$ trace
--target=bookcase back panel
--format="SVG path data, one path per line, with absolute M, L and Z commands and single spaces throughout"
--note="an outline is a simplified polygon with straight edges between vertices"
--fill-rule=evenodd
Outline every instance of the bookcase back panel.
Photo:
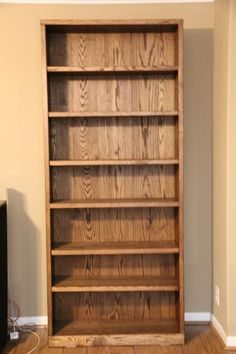
M 173 111 L 177 109 L 176 96 L 176 78 L 175 74 L 169 73 L 161 75 L 161 74 L 121 74 L 113 73 L 108 76 L 104 74 L 61 74 L 52 73 L 48 78 L 49 88 L 49 111 L 75 112 L 79 111 L 90 112 L 114 112 L 118 111 L 122 112 L 143 111 Z
M 49 33 L 48 38 L 48 65 L 55 66 L 76 66 L 85 67 L 87 66 L 94 67 L 141 66 L 142 67 L 164 65 L 173 65 L 177 64 L 176 56 L 176 36 L 174 32 L 148 32 L 147 30 L 142 33 L 135 32 L 117 33 L 102 32 L 100 33 L 87 33 L 83 32 L 73 33 Z
M 130 241 L 175 241 L 177 237 L 176 222 L 177 224 L 177 210 L 174 208 L 147 208 L 121 209 L 92 209 L 70 210 L 52 210 L 51 215 L 52 243 L 63 242 L 87 243 Z
M 132 198 L 176 198 L 176 173 L 177 167 L 173 166 L 161 166 L 151 165 L 149 166 L 94 166 L 72 167 L 68 168 L 62 167 L 53 167 L 51 170 L 51 175 L 52 185 L 51 194 L 52 201 L 67 199 L 103 199 Z
M 77 118 L 53 119 L 50 123 L 50 158 L 53 160 L 80 160 L 139 159 L 178 158 L 177 141 L 177 119 L 173 117 L 162 118 L 158 117 L 131 117 L 119 118 L 114 117 L 110 118 Z
M 177 292 L 137 292 L 131 293 L 119 292 L 113 293 L 115 292 L 95 293 L 92 292 L 88 293 L 68 294 L 62 293 L 54 294 L 54 317 L 56 321 L 68 321 L 79 320 L 96 321 L 109 320 L 113 322 L 123 320 L 150 320 L 171 319 L 176 320 L 177 316 L 178 296 Z
M 132 277 L 133 280 L 136 277 L 145 277 L 152 276 L 168 278 L 168 277 L 172 278 L 176 276 L 177 264 L 177 260 L 176 255 L 172 254 L 166 255 L 123 255 L 83 256 L 59 256 L 53 258 L 53 274 L 56 276 L 67 276 L 80 279 L 83 278 L 94 278 L 101 277 L 101 283 L 102 281 L 102 277 L 112 279 L 123 277 Z

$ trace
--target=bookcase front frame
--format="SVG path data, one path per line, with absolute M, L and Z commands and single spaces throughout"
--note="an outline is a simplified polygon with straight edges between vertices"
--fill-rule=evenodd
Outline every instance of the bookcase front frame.
M 49 345 L 54 347 L 106 345 L 125 345 L 184 344 L 183 217 L 183 20 L 113 21 L 41 21 L 44 101 L 45 162 L 47 254 L 48 318 Z

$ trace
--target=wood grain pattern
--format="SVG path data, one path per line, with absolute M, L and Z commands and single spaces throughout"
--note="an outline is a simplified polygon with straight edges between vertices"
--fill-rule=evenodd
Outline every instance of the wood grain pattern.
M 55 326 L 55 332 L 59 335 L 76 335 L 76 333 L 80 333 L 84 335 L 92 333 L 98 335 L 103 333 L 108 335 L 117 334 L 139 334 L 158 333 L 162 334 L 167 333 L 176 333 L 178 325 L 175 320 L 161 320 L 157 321 L 153 320 L 141 321 L 137 321 L 135 322 L 127 320 L 119 321 L 103 321 L 85 321 L 61 322 L 57 322 Z
M 149 166 L 94 166 L 72 167 L 68 168 L 60 167 L 53 167 L 51 170 L 51 182 L 52 186 L 51 193 L 51 201 L 63 200 L 72 199 L 70 200 L 83 199 L 87 200 L 92 199 L 136 199 L 169 198 L 178 198 L 176 191 L 176 171 L 174 166 L 159 166 L 151 165 Z
M 174 345 L 168 346 L 156 346 L 150 345 L 152 346 L 145 345 L 147 346 L 140 345 L 142 346 L 136 346 L 135 349 L 135 354 L 183 354 L 182 350 L 182 346 L 178 345 L 179 346 Z M 199 354 L 201 353 L 200 351 Z
M 157 278 L 176 277 L 176 271 L 177 255 L 173 254 L 166 254 L 152 255 L 147 254 L 145 255 L 105 255 L 101 256 L 97 255 L 81 256 L 80 257 L 74 256 L 53 257 L 53 272 L 54 276 L 67 277 L 74 277 L 80 279 L 86 278 L 91 279 L 91 285 L 92 283 L 92 279 L 109 279 L 132 278 L 139 277 L 144 278 L 140 281 L 144 283 L 146 278 L 151 277 Z
M 134 160 L 167 159 L 176 159 L 178 155 L 178 149 L 175 148 L 178 141 L 176 136 L 177 128 L 177 121 L 175 117 L 168 117 L 168 119 L 161 117 L 137 117 L 134 121 L 133 117 L 121 118 L 114 117 L 95 119 L 91 120 L 90 117 L 81 119 L 71 118 L 50 121 L 50 155 L 52 160 L 57 160 L 61 159 L 70 160 L 80 160 L 81 164 L 93 160 L 108 160 L 114 163 L 126 159 Z
M 186 344 L 183 349 L 183 354 L 196 354 L 200 353 L 203 354 L 207 354 L 210 352 L 206 350 L 202 344 L 201 339 L 200 337 L 201 333 L 205 331 L 206 326 L 202 326 L 198 325 L 197 328 L 189 326 L 189 328 L 186 337 Z
M 111 347 L 110 349 L 110 353 L 108 354 L 120 354 L 122 350 L 122 354 L 135 354 L 135 348 L 131 346 L 123 346 L 122 349 L 116 346 L 115 347 Z
M 175 94 L 175 75 L 169 73 L 164 75 L 158 74 L 135 74 L 135 76 L 130 74 L 110 74 L 108 79 L 107 75 L 97 74 L 79 74 L 74 73 L 73 75 L 67 74 L 52 74 L 48 77 L 49 91 L 49 111 L 64 111 L 75 112 L 79 111 L 90 112 L 115 112 L 123 111 L 127 112 L 138 111 L 172 111 L 176 109 Z
M 87 291 L 96 292 L 117 292 L 122 291 L 126 292 L 155 291 L 163 291 L 167 292 L 174 291 L 178 291 L 178 280 L 170 278 L 160 278 L 148 277 L 142 278 L 144 277 L 114 278 L 101 277 L 93 279 L 95 278 L 84 279 L 73 277 L 54 277 L 52 288 L 52 292 L 56 293 L 57 292 L 61 293 L 65 292 L 70 293 L 77 292 L 89 292 Z
M 199 334 L 202 344 L 203 344 L 206 351 L 207 352 L 213 351 L 211 352 L 213 353 L 222 354 L 225 352 L 224 348 L 217 338 L 213 330 L 212 332 L 208 327 L 208 329 L 204 331 L 201 331 L 200 336 Z M 227 352 L 228 354 L 228 351 Z
M 39 327 L 37 330 L 37 333 L 40 337 L 40 346 L 39 350 L 34 351 L 39 354 L 61 354 L 63 353 L 63 349 L 59 348 L 49 348 L 48 345 L 48 335 L 46 331 L 42 328 Z M 29 339 L 31 339 L 32 340 L 28 342 L 30 342 L 31 346 L 28 347 L 28 349 L 23 345 L 24 351 L 23 349 L 22 354 L 28 353 L 28 350 L 32 349 L 35 346 L 36 342 L 36 338 L 34 337 L 33 339 L 29 337 L 29 333 L 28 335 Z M 85 354 L 87 353 L 79 352 L 76 354 Z M 22 340 L 23 333 L 22 334 L 21 332 L 20 337 Z
M 132 209 L 124 209 L 93 209 L 71 210 L 53 210 L 51 215 L 52 231 L 52 238 L 53 242 L 69 242 L 82 244 L 85 243 L 98 243 L 107 242 L 111 243 L 133 241 L 138 242 L 177 241 L 176 228 L 176 212 L 175 208 L 136 208 L 134 213 Z
M 47 77 L 48 97 L 46 131 L 46 165 L 48 225 L 48 254 L 50 258 L 48 283 L 49 305 L 49 345 L 68 347 L 106 345 L 125 345 L 124 352 L 131 352 L 126 344 L 180 344 L 184 342 L 183 301 L 183 105 L 182 101 L 183 65 L 183 33 L 181 20 L 147 21 L 56 21 L 44 21 L 43 38 L 47 39 L 44 48 L 44 81 Z M 160 348 L 159 353 L 166 353 L 165 348 Z
M 88 117 L 86 118 L 103 117 L 109 118 L 112 117 L 121 117 L 125 118 L 130 117 L 164 117 L 168 118 L 169 117 L 178 116 L 178 110 L 173 110 L 175 111 L 135 111 L 129 112 L 121 111 L 123 112 L 118 111 L 114 112 L 83 112 L 79 111 L 75 112 L 59 112 L 61 111 L 55 112 L 48 112 L 49 119 L 50 118 L 72 118 L 70 117 L 77 118 L 81 118 Z
M 109 346 L 103 347 L 99 346 L 95 346 L 93 347 L 88 347 L 87 350 L 87 354 L 110 354 L 110 348 Z
M 63 350 L 63 354 L 88 354 L 87 349 L 88 348 L 82 347 L 78 347 L 76 348 L 66 348 L 62 349 L 61 347 L 61 350 Z M 109 350 L 109 348 L 106 349 Z M 99 351 L 97 352 L 99 353 Z M 105 354 L 105 350 L 104 353 Z M 101 354 L 101 351 L 100 353 Z
M 116 72 L 159 72 L 163 73 L 168 72 L 178 71 L 178 66 L 176 65 L 160 65 L 155 67 L 151 66 L 143 67 L 145 66 L 111 66 L 113 67 L 108 66 L 104 67 L 105 68 L 98 66 L 48 66 L 47 68 L 47 72 L 58 73 L 67 73 L 74 72 L 78 73 L 89 72 L 107 72 L 109 73 Z
M 118 27 L 118 31 L 121 32 L 126 28 L 131 29 L 138 29 L 142 32 L 149 27 L 152 28 L 155 26 L 155 28 L 159 28 L 159 31 L 170 31 L 175 32 L 177 24 L 182 23 L 183 20 L 179 19 L 150 19 L 146 20 L 142 19 L 131 20 L 121 19 L 103 20 L 99 19 L 94 20 L 94 19 L 87 20 L 79 19 L 80 20 L 72 19 L 45 19 L 40 21 L 40 23 L 46 25 L 50 26 L 51 32 L 53 32 L 60 29 L 63 33 L 64 30 L 69 31 L 75 32 L 75 28 L 80 32 L 80 28 L 85 29 L 89 32 L 89 29 L 93 26 L 97 26 L 96 29 L 104 32 L 106 25 L 109 33 L 114 26 Z
M 179 249 L 176 242 L 164 241 L 160 242 L 142 242 L 138 241 L 134 242 L 125 242 L 117 242 L 83 243 L 54 243 L 52 247 L 52 255 L 56 256 L 75 255 L 104 255 L 133 254 L 165 254 L 178 253 Z
M 178 233 L 180 250 L 179 261 L 179 274 L 180 296 L 179 313 L 180 329 L 181 333 L 184 333 L 184 172 L 183 165 L 184 167 L 183 154 L 183 22 L 178 23 L 178 30 L 176 34 L 177 38 L 176 42 L 178 62 L 179 68 L 178 78 L 176 90 L 176 97 L 179 111 L 178 130 L 178 147 L 179 157 L 180 163 L 178 171 L 178 193 L 180 204 L 178 212 Z
M 176 159 L 150 159 L 128 160 L 123 160 L 125 159 L 120 160 L 116 159 L 118 160 L 51 160 L 50 162 L 50 166 L 100 166 L 108 165 L 106 166 L 123 165 L 178 165 L 178 160 Z
M 144 199 L 138 198 L 133 199 L 129 198 L 123 199 L 89 199 L 91 200 L 85 199 L 68 199 L 56 201 L 50 203 L 50 209 L 74 209 L 97 208 L 161 208 L 161 207 L 165 208 L 169 207 L 171 208 L 180 206 L 177 199 L 169 198 L 165 199 L 161 198 L 142 198 Z
M 40 349 L 36 353 L 59 354 L 70 354 L 74 353 L 79 354 L 122 354 L 120 353 L 129 354 L 181 354 L 185 353 L 204 354 L 214 354 L 219 353 L 226 354 L 234 354 L 233 350 L 226 351 L 220 341 L 216 337 L 209 325 L 196 325 L 186 325 L 186 341 L 185 345 L 172 346 L 149 345 L 149 342 L 145 345 L 115 346 L 78 347 L 74 348 L 49 348 L 47 341 L 47 327 L 36 329 L 41 339 Z M 15 343 L 9 342 L 6 349 L 3 354 L 9 353 L 8 354 L 25 353 L 35 345 L 35 337 L 31 334 L 22 333 L 20 340 Z M 207 344 L 207 348 L 205 348 L 205 342 L 201 340 L 202 337 L 206 332 L 208 337 Z M 216 341 L 218 341 L 217 352 L 216 351 Z
M 126 67 L 127 69 L 138 66 L 144 70 L 149 67 L 154 70 L 160 66 L 175 66 L 175 32 L 150 32 L 146 30 L 145 32 L 105 32 L 88 33 L 84 32 L 76 33 L 67 33 L 61 36 L 56 32 L 49 33 L 48 38 L 48 45 L 50 49 L 48 57 L 48 64 L 51 66 L 56 66 L 79 67 L 81 71 L 86 67 L 98 67 L 102 70 L 111 67 L 113 68 Z M 58 52 L 68 54 L 62 58 Z
M 46 67 L 46 60 L 47 62 L 46 54 L 47 50 L 46 45 L 46 30 L 45 25 L 41 25 L 41 32 L 42 54 L 42 72 L 43 94 L 43 100 L 44 112 L 43 110 L 44 118 L 44 142 L 45 180 L 45 202 L 46 224 L 46 232 L 47 266 L 47 295 L 48 317 L 48 334 L 52 336 L 52 295 L 50 290 L 51 282 L 51 234 L 50 211 L 50 183 L 49 160 L 49 138 L 48 115 L 48 104 L 47 106 L 48 98 L 47 82 Z
M 160 320 L 177 320 L 176 305 L 178 301 L 178 292 L 145 292 L 101 292 L 97 293 L 93 292 L 69 293 L 53 293 L 54 298 L 55 320 L 60 322 L 73 320 L 88 321 L 93 321 L 106 320 L 108 325 L 111 321 L 111 326 L 114 321 L 118 321 L 127 320 L 131 321 L 156 320 L 157 322 Z
M 148 345 L 180 345 L 184 343 L 184 334 L 174 333 L 173 334 L 169 332 L 170 327 L 167 327 L 166 330 L 169 334 L 142 334 L 138 333 L 132 334 L 108 335 L 105 334 L 101 335 L 95 335 L 91 334 L 87 335 L 54 335 L 53 337 L 49 337 L 49 347 L 68 347 L 95 346 L 112 346 L 135 345 L 142 345 L 146 343 Z

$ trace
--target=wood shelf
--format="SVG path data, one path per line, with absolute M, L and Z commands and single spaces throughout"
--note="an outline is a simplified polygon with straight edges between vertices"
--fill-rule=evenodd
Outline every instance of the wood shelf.
M 81 334 L 125 334 L 140 333 L 138 334 L 155 333 L 178 333 L 179 330 L 177 321 L 173 320 L 168 320 L 161 319 L 157 320 L 121 320 L 123 321 L 117 320 L 86 321 L 77 321 L 65 322 L 55 321 L 55 334 L 58 335 L 69 335 L 67 334 L 75 335 L 79 333 Z
M 151 72 L 149 73 L 157 72 L 161 73 L 172 72 L 177 72 L 178 70 L 178 66 L 176 65 L 162 65 L 158 66 L 126 66 L 100 67 L 96 66 L 92 67 L 72 66 L 48 66 L 46 70 L 50 73 L 104 73 L 117 73 L 121 72 L 122 73 L 126 72 L 135 73 L 145 72 L 146 73 Z
M 179 248 L 175 242 L 168 241 L 158 242 L 127 242 L 114 242 L 86 243 L 55 243 L 52 248 L 51 252 L 53 256 L 93 255 L 105 255 L 146 254 L 176 254 L 179 252 Z
M 49 345 L 56 348 L 58 344 L 74 348 L 80 346 L 96 346 L 105 345 L 109 346 L 124 345 L 124 341 L 126 345 L 145 345 L 171 345 L 184 344 L 184 337 L 183 333 L 180 333 L 178 321 L 174 320 L 157 319 L 155 320 L 111 320 L 89 321 L 85 320 L 81 321 L 55 321 L 54 326 L 54 335 L 49 337 Z
M 93 118 L 97 117 L 98 118 L 121 117 L 125 118 L 126 117 L 169 117 L 178 116 L 178 111 L 158 111 L 154 112 L 148 111 L 117 112 L 119 111 L 113 112 L 84 112 L 80 111 L 82 112 L 49 112 L 48 114 L 49 118 Z
M 51 160 L 50 162 L 50 166 L 102 166 L 106 165 L 110 166 L 123 165 L 178 165 L 179 161 L 178 159 L 134 159 L 120 160 L 116 159 L 118 160 Z
M 149 208 L 156 207 L 179 207 L 179 202 L 175 199 L 156 199 L 158 198 L 149 199 L 107 199 L 91 200 L 87 199 L 73 200 L 65 200 L 55 201 L 49 204 L 51 209 L 71 209 L 92 208 L 140 208 L 145 207 Z
M 93 278 L 79 279 L 72 277 L 54 277 L 52 292 L 118 292 L 128 292 L 151 291 L 179 291 L 178 279 L 174 278 L 141 277 L 117 278 L 107 278 L 103 277 Z

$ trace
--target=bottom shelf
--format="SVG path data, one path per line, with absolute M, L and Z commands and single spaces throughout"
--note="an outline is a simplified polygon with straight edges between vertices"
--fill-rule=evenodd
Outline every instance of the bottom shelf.
M 56 347 L 73 347 L 84 346 L 107 345 L 176 345 L 184 343 L 184 334 L 179 332 L 179 325 L 176 320 L 158 320 L 130 321 L 124 320 L 126 321 L 82 321 L 60 322 L 54 322 L 54 336 L 49 336 L 49 346 Z
M 76 320 L 66 322 L 60 321 L 54 323 L 54 333 L 58 335 L 98 334 L 126 334 L 163 333 L 169 334 L 178 332 L 179 328 L 177 321 L 173 320 L 134 320 L 110 321 L 112 320 L 94 321 L 83 321 Z

